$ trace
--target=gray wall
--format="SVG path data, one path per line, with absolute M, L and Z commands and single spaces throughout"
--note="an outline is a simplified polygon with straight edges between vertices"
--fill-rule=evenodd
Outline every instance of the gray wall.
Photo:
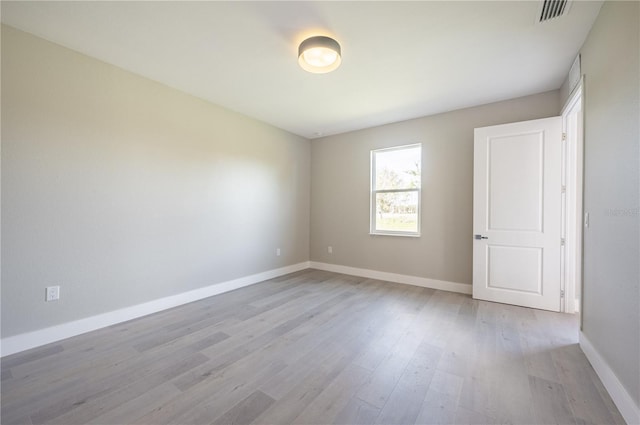
M 560 112 L 559 91 L 546 93 L 412 120 L 319 139 L 312 140 L 311 260 L 316 261 L 461 283 L 472 284 L 472 195 L 473 173 L 473 128 L 478 127 L 555 116 Z M 417 238 L 369 235 L 370 150 L 380 148 L 419 142 L 423 145 L 422 209 L 421 237 Z M 326 246 L 333 246 L 333 254 L 328 254 Z
M 167 87 L 13 29 L 2 26 L 2 337 L 70 321 L 244 276 L 308 260 L 310 141 L 181 93 Z M 44 287 L 61 284 L 61 301 L 44 303 Z M 282 257 L 274 255 L 277 247 L 282 248 Z
M 582 49 L 582 71 L 585 76 L 585 151 L 584 208 L 590 215 L 590 226 L 584 233 L 583 332 L 606 361 L 634 399 L 640 406 L 640 212 L 640 175 L 639 148 L 640 107 L 639 26 L 640 4 L 636 2 L 605 2 L 597 19 Z

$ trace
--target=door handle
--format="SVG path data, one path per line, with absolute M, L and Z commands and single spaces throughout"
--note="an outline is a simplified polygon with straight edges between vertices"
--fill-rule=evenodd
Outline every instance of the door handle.
M 484 239 L 488 239 L 488 237 L 477 234 L 475 236 L 474 234 L 474 239 L 479 240 Z

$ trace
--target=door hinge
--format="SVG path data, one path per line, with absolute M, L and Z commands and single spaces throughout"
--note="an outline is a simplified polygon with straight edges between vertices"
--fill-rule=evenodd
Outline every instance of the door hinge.
M 566 291 L 562 290 L 560 292 L 560 297 L 563 298 L 565 297 L 565 292 Z
M 566 186 L 563 185 L 561 188 L 561 192 L 564 193 L 566 193 Z
M 565 246 L 565 239 L 563 238 L 561 238 L 561 246 Z
M 566 141 L 567 139 L 567 133 L 564 133 L 563 131 L 562 136 L 562 141 Z

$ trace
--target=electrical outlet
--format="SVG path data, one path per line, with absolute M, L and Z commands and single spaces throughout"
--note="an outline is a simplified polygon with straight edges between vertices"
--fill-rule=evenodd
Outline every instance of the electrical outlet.
M 276 255 L 279 256 L 281 255 L 281 250 L 282 249 L 278 248 L 276 250 Z
M 329 254 L 332 254 L 333 253 L 333 249 L 332 246 L 328 246 L 328 249 L 327 250 Z
M 50 301 L 55 301 L 59 299 L 60 297 L 60 286 L 53 286 L 49 287 L 46 287 L 45 296 L 46 294 L 45 301 L 49 302 Z

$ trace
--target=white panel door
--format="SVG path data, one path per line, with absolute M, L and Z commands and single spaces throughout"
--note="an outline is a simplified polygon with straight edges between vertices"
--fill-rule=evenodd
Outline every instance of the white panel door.
M 473 298 L 555 311 L 560 311 L 561 299 L 561 227 L 562 117 L 543 119 L 475 129 L 474 164 L 474 185 Z

